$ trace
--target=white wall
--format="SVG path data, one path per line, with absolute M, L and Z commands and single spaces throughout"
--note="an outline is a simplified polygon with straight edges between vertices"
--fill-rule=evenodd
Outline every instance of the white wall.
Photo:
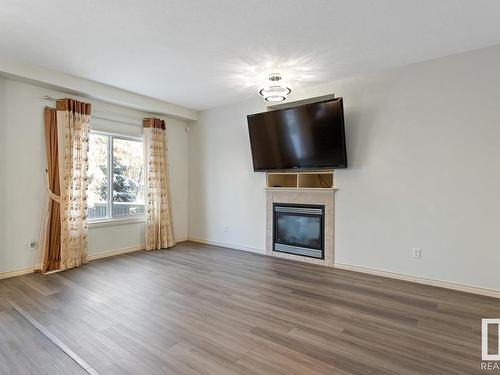
M 344 97 L 349 169 L 336 171 L 336 239 L 335 262 L 339 263 L 500 290 L 498 232 L 500 228 L 500 80 L 500 46 L 497 46 L 361 77 L 339 81 L 297 93 L 295 99 L 333 93 Z M 252 173 L 246 118 L 247 114 L 265 110 L 265 105 L 256 100 L 201 112 L 189 136 L 189 235 L 193 237 L 265 251 L 265 222 L 264 173 Z M 411 259 L 412 247 L 422 247 L 422 260 Z
M 38 240 L 43 206 L 45 202 L 45 179 L 44 171 L 46 167 L 43 128 L 43 109 L 48 103 L 41 99 L 45 94 L 54 97 L 66 97 L 66 94 L 6 79 L 0 79 L 0 263 L 0 272 L 12 271 L 33 266 L 34 252 L 27 247 L 31 240 Z M 176 238 L 185 238 L 187 234 L 187 136 L 185 130 L 186 123 L 176 119 L 166 118 L 171 172 L 174 227 Z M 89 229 L 89 255 L 136 246 L 144 243 L 144 223 L 133 224 Z M 91 100 L 93 111 L 110 114 L 115 117 L 136 119 L 138 126 L 145 114 L 135 110 Z M 96 120 L 91 122 L 92 127 L 97 126 L 120 132 L 141 134 L 142 128 L 124 125 L 116 127 L 116 123 Z
M 4 136 L 5 118 L 5 87 L 4 80 L 0 79 L 0 209 L 6 206 L 6 171 L 7 163 L 5 162 L 6 158 L 6 141 Z M 7 254 L 4 250 L 4 243 L 7 227 L 7 216 L 0 213 L 0 265 L 5 264 Z
M 246 102 L 200 113 L 198 123 L 191 127 L 189 139 L 189 237 L 218 242 L 222 245 L 227 244 L 236 245 L 263 252 L 265 240 L 265 174 L 253 172 L 246 120 L 246 114 L 262 110 L 260 101 Z

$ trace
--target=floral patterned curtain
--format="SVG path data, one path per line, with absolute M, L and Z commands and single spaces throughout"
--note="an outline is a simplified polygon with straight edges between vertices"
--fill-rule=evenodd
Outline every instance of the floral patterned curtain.
M 72 99 L 60 99 L 56 103 L 59 152 L 60 203 L 61 215 L 61 246 L 60 269 L 67 269 L 77 267 L 87 262 L 87 212 L 86 193 L 88 182 L 87 174 L 88 170 L 88 144 L 90 113 L 91 107 L 89 103 L 80 102 Z
M 146 241 L 146 250 L 169 248 L 175 245 L 170 198 L 170 188 L 167 153 L 167 140 L 165 122 L 162 120 L 154 118 L 148 118 L 143 120 L 144 128 L 144 143 L 146 210 L 146 229 L 145 233 Z

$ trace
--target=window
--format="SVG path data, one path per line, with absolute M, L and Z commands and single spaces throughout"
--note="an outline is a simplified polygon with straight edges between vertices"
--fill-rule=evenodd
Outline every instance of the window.
M 92 132 L 89 137 L 89 185 L 87 193 L 88 213 L 88 221 L 95 221 L 109 219 L 115 219 L 143 216 L 145 211 L 143 178 L 144 172 L 143 147 L 142 141 L 138 139 L 118 136 L 102 133 Z

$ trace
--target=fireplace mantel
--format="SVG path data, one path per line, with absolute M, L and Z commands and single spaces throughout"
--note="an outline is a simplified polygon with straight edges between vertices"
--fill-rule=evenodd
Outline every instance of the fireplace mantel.
M 336 188 L 334 186 L 333 171 L 322 171 L 320 172 L 303 172 L 291 173 L 287 172 L 279 173 L 268 173 L 267 179 L 266 196 L 266 254 L 272 256 L 327 266 L 333 266 L 334 256 L 334 197 Z M 299 204 L 320 205 L 324 205 L 324 259 L 318 259 L 275 251 L 273 251 L 273 205 L 276 203 L 289 204 Z

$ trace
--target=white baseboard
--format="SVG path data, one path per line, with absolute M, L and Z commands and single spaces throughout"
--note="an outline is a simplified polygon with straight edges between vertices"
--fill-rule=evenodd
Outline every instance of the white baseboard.
M 4 272 L 0 272 L 0 279 L 4 279 L 12 277 L 19 276 L 31 273 L 33 273 L 35 268 L 33 267 L 30 267 L 26 268 L 12 271 Z
M 138 251 L 145 250 L 145 244 L 139 244 L 141 245 L 137 245 L 120 249 L 99 252 L 95 254 L 90 255 L 87 257 L 89 261 L 91 261 L 104 258 Z M 176 242 L 178 243 L 183 242 L 188 240 L 188 237 L 179 237 L 181 238 L 176 238 Z
M 223 247 L 231 249 L 244 251 L 261 254 L 265 255 L 265 249 L 259 249 L 241 245 L 233 244 L 222 242 L 208 240 L 194 237 L 188 237 L 188 240 L 194 242 L 211 245 L 216 246 Z
M 334 263 L 334 268 L 342 269 L 357 272 L 390 278 L 406 281 L 454 290 L 464 292 L 482 295 L 496 298 L 500 298 L 500 291 L 467 285 L 460 284 L 444 281 L 408 275 L 363 267 Z
M 145 249 L 145 245 L 143 244 L 139 244 L 141 245 L 137 245 L 120 249 L 118 249 L 107 251 L 98 252 L 98 253 L 90 255 L 87 256 L 88 261 L 93 261 L 95 260 L 127 253 L 144 250 Z
M 145 250 L 145 244 L 139 244 L 141 245 L 137 245 L 119 249 L 104 251 L 103 251 L 90 255 L 87 257 L 88 261 L 91 261 L 104 258 L 122 254 L 144 250 Z M 176 238 L 176 242 L 183 242 L 188 240 L 188 237 L 179 237 L 181 238 Z

